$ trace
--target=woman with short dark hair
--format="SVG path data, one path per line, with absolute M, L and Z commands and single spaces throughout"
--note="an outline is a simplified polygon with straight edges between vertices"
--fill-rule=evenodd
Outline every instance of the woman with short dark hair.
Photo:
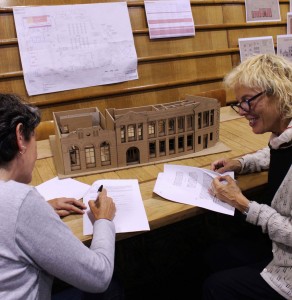
M 114 266 L 115 238 L 115 227 L 112 221 L 115 214 L 115 205 L 112 199 L 107 196 L 105 188 L 99 195 L 96 206 L 96 201 L 90 201 L 89 205 L 95 220 L 93 228 L 93 239 L 89 249 L 81 241 L 77 239 L 57 214 L 60 209 L 82 213 L 85 205 L 75 199 L 60 198 L 56 209 L 57 198 L 49 204 L 45 200 L 34 187 L 28 185 L 32 178 L 32 173 L 37 156 L 35 129 L 40 121 L 40 114 L 37 108 L 25 103 L 17 95 L 0 94 L 0 238 L 1 242 L 0 253 L 0 299 L 38 299 L 42 300 L 51 299 L 51 292 L 53 277 L 57 277 L 75 287 L 68 298 L 73 299 L 86 299 L 96 293 L 95 297 L 91 299 L 123 299 L 123 295 L 115 292 L 112 298 L 108 289 L 112 278 Z M 66 293 L 63 293 L 62 299 L 66 299 Z

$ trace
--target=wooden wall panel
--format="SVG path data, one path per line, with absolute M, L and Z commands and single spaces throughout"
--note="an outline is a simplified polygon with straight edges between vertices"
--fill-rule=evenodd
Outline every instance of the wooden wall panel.
M 126 107 L 169 102 L 181 99 L 186 94 L 192 94 L 213 89 L 221 88 L 223 76 L 239 63 L 238 38 L 272 35 L 276 44 L 276 36 L 280 34 L 286 34 L 286 15 L 289 9 L 289 0 L 280 0 L 280 5 L 282 20 L 278 22 L 258 23 L 246 24 L 245 19 L 245 0 L 191 0 L 192 11 L 196 28 L 196 37 L 185 37 L 166 39 L 150 40 L 143 1 L 131 0 L 127 1 L 129 13 L 138 59 L 138 65 L 139 79 L 132 81 L 102 86 L 98 86 L 29 97 L 25 89 L 12 11 L 12 6 L 83 4 L 105 2 L 104 0 L 0 0 L 0 91 L 17 93 L 30 102 L 41 107 L 43 120 L 52 120 L 52 112 L 83 107 L 98 106 L 101 111 L 109 107 L 121 108 Z M 227 91 L 227 103 L 234 102 L 234 96 L 231 91 Z M 111 0 L 106 2 L 123 2 L 123 0 Z
M 18 46 L 15 43 L 14 45 L 10 45 L 4 46 L 0 48 L 1 52 L 1 72 L 9 72 L 22 71 L 21 63 L 20 59 Z

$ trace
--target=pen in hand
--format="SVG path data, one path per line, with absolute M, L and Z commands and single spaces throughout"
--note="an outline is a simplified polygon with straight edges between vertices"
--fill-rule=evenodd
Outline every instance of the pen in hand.
M 98 192 L 102 192 L 103 188 L 103 185 L 102 185 L 98 188 Z

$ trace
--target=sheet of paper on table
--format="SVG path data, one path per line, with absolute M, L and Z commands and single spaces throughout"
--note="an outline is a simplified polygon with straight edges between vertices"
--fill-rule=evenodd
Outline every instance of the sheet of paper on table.
M 164 164 L 164 172 L 160 173 L 159 174 L 154 187 L 154 192 L 165 199 L 185 204 L 196 206 L 229 215 L 234 215 L 235 208 L 221 201 L 217 198 L 209 193 L 208 190 L 214 177 L 229 174 L 234 179 L 234 172 L 227 172 L 222 174 L 206 169 L 180 165 Z
M 83 197 L 83 201 L 88 207 L 86 212 L 83 216 L 83 235 L 91 235 L 93 232 L 93 218 L 88 203 L 89 200 L 96 200 L 98 195 L 98 190 L 101 185 L 107 190 L 107 195 L 112 198 L 116 206 L 116 213 L 113 221 L 116 228 L 116 233 L 142 231 L 146 231 L 150 229 L 139 186 L 137 179 L 102 179 L 94 182 L 87 194 Z
M 70 198 L 74 198 L 78 200 L 80 199 L 86 194 L 90 187 L 90 185 L 81 182 L 70 178 L 62 179 L 60 179 L 57 177 L 54 178 L 49 180 L 35 187 L 38 191 L 47 201 L 51 199 L 63 197 Z

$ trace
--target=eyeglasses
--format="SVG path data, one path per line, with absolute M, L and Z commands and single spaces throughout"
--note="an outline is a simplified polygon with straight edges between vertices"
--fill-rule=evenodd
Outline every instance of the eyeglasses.
M 230 105 L 233 110 L 237 113 L 239 113 L 240 109 L 241 109 L 246 112 L 250 112 L 251 108 L 251 101 L 255 100 L 257 98 L 262 95 L 266 92 L 266 90 L 257 94 L 249 99 L 244 100 L 236 104 L 232 104 Z

